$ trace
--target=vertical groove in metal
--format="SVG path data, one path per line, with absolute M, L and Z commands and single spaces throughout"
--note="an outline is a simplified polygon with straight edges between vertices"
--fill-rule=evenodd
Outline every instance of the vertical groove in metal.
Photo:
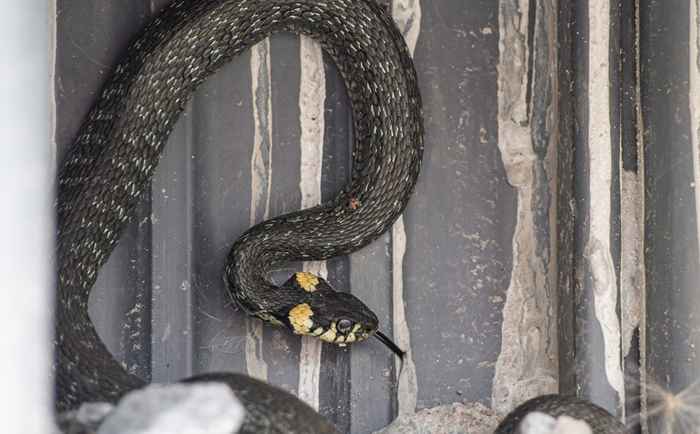
M 255 126 L 255 135 L 251 160 L 251 191 L 250 224 L 253 225 L 269 217 L 272 158 L 272 136 L 271 91 L 270 64 L 270 45 L 268 37 L 264 41 L 252 47 L 251 64 L 253 103 L 253 115 Z M 263 325 L 260 320 L 253 318 L 246 318 L 246 342 L 245 347 L 247 372 L 252 376 L 263 380 L 267 379 L 267 365 L 263 357 Z
M 700 227 L 698 209 L 700 179 L 698 167 L 698 131 L 700 120 L 697 111 L 700 95 L 698 87 L 698 2 L 694 0 L 673 3 L 673 8 L 662 2 L 640 0 L 640 22 L 641 104 L 644 123 L 645 227 L 646 322 L 643 336 L 645 379 L 647 386 L 649 416 L 660 403 L 657 388 L 676 394 L 675 404 L 696 409 L 698 393 L 697 384 L 700 362 L 697 352 L 700 345 L 700 321 L 698 316 L 700 269 Z M 690 415 L 674 405 L 649 420 L 648 432 L 683 432 L 683 420 Z M 699 426 L 700 422 L 695 415 L 691 420 L 693 427 Z M 675 425 L 671 417 L 678 417 Z
M 558 123 L 558 131 L 559 143 L 557 149 L 557 237 L 558 297 L 557 314 L 558 336 L 558 380 L 560 393 L 572 394 L 576 393 L 575 368 L 575 302 L 574 293 L 575 271 L 575 243 L 576 223 L 575 196 L 575 158 L 576 128 L 575 116 L 576 98 L 575 85 L 578 72 L 576 51 L 578 39 L 576 35 L 576 0 L 559 0 L 557 21 L 558 63 L 558 84 L 557 101 L 559 110 Z
M 352 112 L 341 78 L 331 59 L 321 53 L 323 77 L 323 104 L 320 108 L 323 112 L 323 150 L 321 196 L 324 201 L 334 198 L 350 179 L 352 147 Z M 319 411 L 335 425 L 340 432 L 352 432 L 353 403 L 352 397 L 357 396 L 354 382 L 357 377 L 352 374 L 352 357 L 361 346 L 343 348 L 333 345 L 324 345 L 321 355 L 319 379 Z M 351 257 L 340 257 L 329 260 L 326 264 L 329 282 L 338 290 L 352 292 L 366 302 L 366 287 L 357 287 L 351 284 Z M 370 413 L 364 413 L 364 422 L 370 424 L 375 422 Z M 359 369 L 359 376 L 366 381 L 367 369 Z M 368 303 L 371 307 L 376 308 L 372 303 Z
M 72 143 L 84 116 L 91 107 L 94 98 L 130 39 L 147 20 L 150 11 L 142 2 L 131 1 L 117 4 L 110 3 L 99 9 L 76 7 L 63 2 L 59 3 L 59 39 L 61 54 L 57 58 L 57 67 L 60 71 L 57 81 L 57 128 L 56 135 L 60 162 Z M 149 198 L 145 196 L 136 207 L 134 219 L 124 231 L 122 238 L 99 275 L 90 300 L 89 312 L 102 339 L 118 360 L 131 372 L 145 379 L 150 379 L 150 261 L 135 260 L 135 258 L 150 258 L 150 211 Z
M 611 119 L 613 114 L 610 97 L 611 92 L 610 25 L 611 6 L 609 1 L 588 1 L 586 15 L 587 27 L 584 39 L 587 61 L 585 74 L 578 78 L 586 83 L 579 97 L 585 101 L 585 120 L 580 125 L 585 138 L 577 142 L 579 166 L 582 170 L 577 172 L 576 195 L 580 221 L 585 223 L 577 236 L 577 298 L 576 361 L 579 393 L 615 414 L 619 414 L 624 392 L 621 364 L 620 333 L 620 321 L 618 313 L 619 294 L 615 254 L 615 239 L 614 228 L 618 219 L 613 201 L 617 179 L 613 180 L 613 163 L 614 157 Z M 615 148 L 619 149 L 618 140 L 615 140 Z
M 698 56 L 700 40 L 698 28 L 700 25 L 700 15 L 698 15 L 698 5 L 697 0 L 689 0 L 690 7 L 689 22 L 689 94 L 690 126 L 693 168 L 693 176 L 695 187 L 694 191 L 695 195 L 696 236 L 700 245 L 700 184 L 700 143 L 700 56 Z
M 618 3 L 612 7 L 617 9 L 616 17 L 619 23 L 615 36 L 618 40 L 619 51 L 618 62 L 619 86 L 616 94 L 619 128 L 620 157 L 618 162 L 620 199 L 620 267 L 619 271 L 621 340 L 622 367 L 625 380 L 624 402 L 621 408 L 626 421 L 633 421 L 641 411 L 640 390 L 641 375 L 640 366 L 640 328 L 645 284 L 644 273 L 644 197 L 642 137 L 641 117 L 639 115 L 639 54 L 638 1 Z M 614 44 L 610 51 L 613 56 L 616 51 Z
M 193 128 L 191 132 L 194 147 L 193 154 L 182 158 L 190 158 L 194 172 L 191 177 L 193 185 L 192 246 L 193 272 L 192 279 L 193 351 L 193 371 L 198 372 L 225 371 L 245 372 L 246 316 L 234 306 L 223 279 L 224 265 L 233 241 L 250 226 L 250 211 L 252 192 L 250 186 L 251 162 L 250 156 L 254 141 L 253 100 L 251 85 L 250 50 L 235 59 L 207 80 L 197 91 L 191 113 Z
M 152 259 L 152 328 L 151 333 L 153 382 L 173 382 L 192 374 L 193 330 L 192 308 L 193 304 L 194 261 L 193 236 L 194 223 L 193 218 L 193 180 L 195 176 L 193 139 L 194 135 L 196 103 L 190 103 L 174 129 L 152 182 L 151 205 Z

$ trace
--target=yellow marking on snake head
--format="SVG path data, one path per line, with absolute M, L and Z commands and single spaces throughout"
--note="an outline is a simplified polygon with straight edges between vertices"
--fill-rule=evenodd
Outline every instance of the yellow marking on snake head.
M 295 278 L 297 282 L 301 288 L 308 292 L 313 292 L 317 289 L 316 286 L 319 282 L 317 276 L 307 272 L 295 272 Z
M 291 325 L 292 325 L 294 333 L 299 334 L 308 334 L 313 326 L 313 320 L 310 318 L 313 316 L 313 312 L 309 305 L 305 303 L 302 303 L 291 309 L 288 316 Z
M 326 332 L 319 336 L 320 339 L 326 342 L 330 343 L 334 343 L 337 335 L 337 332 L 335 322 L 333 322 L 330 327 Z
M 321 327 L 317 327 L 319 328 L 314 329 L 312 333 L 314 336 L 318 336 L 322 334 L 324 331 L 325 330 Z
M 345 342 L 347 343 L 351 343 L 356 341 L 356 337 L 353 331 L 346 337 Z

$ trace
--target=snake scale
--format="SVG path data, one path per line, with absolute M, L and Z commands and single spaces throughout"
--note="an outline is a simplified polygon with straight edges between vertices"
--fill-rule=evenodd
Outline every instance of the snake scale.
M 334 290 L 323 278 L 306 273 L 296 273 L 283 285 L 273 285 L 267 273 L 290 261 L 322 260 L 354 252 L 383 234 L 404 210 L 419 175 L 423 146 L 423 129 L 420 94 L 411 57 L 389 14 L 373 0 L 175 0 L 150 22 L 132 44 L 107 83 L 85 121 L 59 173 L 57 198 L 57 258 L 56 357 L 55 370 L 57 411 L 70 410 L 87 401 L 116 401 L 127 392 L 145 386 L 144 381 L 128 373 L 110 354 L 98 336 L 88 314 L 88 297 L 102 265 L 107 261 L 131 217 L 141 194 L 147 189 L 169 134 L 195 88 L 225 63 L 269 35 L 280 31 L 304 34 L 316 39 L 333 59 L 343 79 L 352 108 L 354 135 L 351 181 L 336 197 L 320 206 L 270 219 L 249 229 L 232 246 L 224 273 L 231 297 L 249 314 L 302 335 L 310 335 L 343 346 L 375 335 L 400 356 L 400 350 L 378 330 L 377 316 L 355 296 Z M 184 381 L 220 381 L 230 385 L 248 409 L 243 432 L 328 433 L 336 431 L 326 420 L 296 398 L 266 384 L 239 374 L 209 374 Z M 547 397 L 542 401 L 554 412 L 574 414 L 581 406 L 557 397 Z M 497 432 L 510 433 L 524 412 L 516 410 Z M 608 434 L 619 432 L 602 428 L 596 432 Z M 548 407 L 541 404 L 526 410 Z

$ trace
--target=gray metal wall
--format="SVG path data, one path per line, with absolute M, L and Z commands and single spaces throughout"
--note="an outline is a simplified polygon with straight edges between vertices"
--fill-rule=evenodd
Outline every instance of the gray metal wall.
M 697 131 L 697 41 L 688 17 L 698 15 L 693 0 L 668 8 L 658 1 L 627 2 L 556 0 L 395 0 L 389 6 L 414 56 L 424 102 L 426 143 L 423 171 L 409 208 L 391 232 L 358 254 L 306 267 L 326 274 L 336 287 L 352 291 L 378 312 L 382 326 L 410 351 L 406 369 L 399 380 L 391 355 L 374 341 L 342 350 L 259 324 L 231 307 L 222 282 L 223 262 L 231 243 L 254 222 L 329 198 L 348 178 L 352 132 L 347 99 L 336 69 L 311 41 L 283 34 L 261 43 L 219 71 L 197 91 L 173 134 L 148 194 L 101 275 L 91 303 L 91 314 L 110 349 L 132 372 L 152 381 L 172 381 L 197 372 L 228 370 L 251 373 L 298 394 L 347 432 L 364 433 L 384 426 L 398 414 L 452 402 L 478 401 L 504 412 L 531 396 L 560 389 L 586 396 L 628 420 L 639 411 L 639 365 L 645 362 L 652 376 L 679 388 L 698 372 L 693 339 L 697 339 L 697 232 L 694 184 L 698 180 Z M 99 89 L 131 38 L 168 0 L 57 1 L 56 103 L 59 157 L 64 155 Z
M 699 247 L 700 237 L 700 68 L 698 29 L 700 21 L 698 0 L 686 2 L 674 2 L 672 9 L 660 1 L 645 1 L 641 7 L 641 105 L 644 123 L 646 222 L 645 247 L 647 295 L 646 300 L 646 365 L 650 379 L 675 393 L 687 390 L 685 396 L 697 403 L 700 360 L 697 353 L 700 346 L 700 287 Z

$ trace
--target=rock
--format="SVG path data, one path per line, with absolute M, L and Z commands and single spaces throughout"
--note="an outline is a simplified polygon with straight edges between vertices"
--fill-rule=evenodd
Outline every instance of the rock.
M 422 410 L 414 414 L 401 416 L 388 426 L 374 434 L 492 434 L 499 422 L 501 416 L 492 410 L 479 403 L 455 403 Z
M 244 419 L 244 409 L 227 385 L 213 383 L 201 383 L 188 385 L 181 384 L 163 385 L 153 385 L 127 394 L 119 403 L 114 411 L 107 416 L 97 433 L 102 434 L 229 434 L 237 432 Z
M 587 423 L 567 416 L 561 416 L 556 419 L 546 414 L 538 412 L 532 412 L 525 417 L 518 428 L 518 434 L 592 434 L 592 430 Z
M 61 433 L 68 434 L 90 434 L 95 433 L 104 419 L 114 408 L 112 404 L 100 402 L 94 403 L 85 403 L 77 410 L 62 413 L 58 418 L 58 425 Z

